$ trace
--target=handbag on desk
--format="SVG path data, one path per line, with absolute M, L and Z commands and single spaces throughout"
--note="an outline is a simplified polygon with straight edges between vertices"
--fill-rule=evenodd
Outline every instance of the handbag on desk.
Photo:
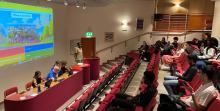
M 45 82 L 45 87 L 50 88 L 50 86 L 52 82 L 52 80 L 49 80 Z

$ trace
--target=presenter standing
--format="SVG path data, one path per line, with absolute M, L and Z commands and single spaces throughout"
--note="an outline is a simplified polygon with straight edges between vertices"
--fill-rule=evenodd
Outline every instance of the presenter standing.
M 78 41 L 77 46 L 76 48 L 75 46 L 75 52 L 74 54 L 75 56 L 74 55 L 76 63 L 82 63 L 83 61 L 83 54 L 81 45 Z

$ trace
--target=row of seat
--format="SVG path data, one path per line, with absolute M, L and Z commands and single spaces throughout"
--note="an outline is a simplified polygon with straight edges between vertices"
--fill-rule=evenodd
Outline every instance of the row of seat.
M 113 65 L 109 71 L 109 72 L 105 74 L 105 75 L 101 77 L 87 90 L 78 98 L 69 106 L 66 109 L 66 111 L 82 111 L 86 109 L 101 93 L 111 81 L 114 77 L 118 75 L 122 68 L 123 63 L 123 59 L 119 58 L 116 59 L 117 63 L 115 64 L 114 62 Z
M 101 101 L 99 106 L 97 110 L 95 111 L 105 111 L 106 109 L 114 98 L 117 93 L 124 93 L 128 85 L 133 77 L 139 66 L 140 61 L 138 53 L 134 52 L 128 52 L 130 53 L 126 54 L 134 59 L 128 68 L 123 72 L 119 78 L 118 77 L 115 83 L 111 88 L 111 91 L 110 92 L 105 94 L 105 98 Z
M 155 76 L 155 78 L 153 82 L 154 87 L 156 88 L 158 87 L 158 83 L 157 79 L 158 81 L 159 67 L 159 63 L 160 53 L 154 54 L 156 53 L 152 53 L 150 61 L 148 64 L 147 69 L 146 67 L 146 71 L 153 71 Z M 144 107 L 140 106 L 136 106 L 136 107 L 135 111 L 153 111 L 154 108 L 156 104 L 157 103 L 156 98 L 157 93 L 156 92 L 153 98 L 152 98 L 148 105 Z M 141 91 L 147 88 L 147 85 L 143 83 L 144 78 L 143 78 L 140 86 L 139 89 Z

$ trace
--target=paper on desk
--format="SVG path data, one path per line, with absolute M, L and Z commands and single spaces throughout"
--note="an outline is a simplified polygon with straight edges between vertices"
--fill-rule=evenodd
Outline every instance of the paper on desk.
M 78 73 L 78 71 L 73 71 L 73 75 L 74 74 Z
M 20 97 L 20 100 L 25 100 L 26 98 L 27 97 L 24 96 Z
M 81 65 L 82 67 L 83 63 L 79 63 L 76 65 Z
M 34 94 L 29 95 L 33 97 L 39 95 L 35 93 L 32 93 Z

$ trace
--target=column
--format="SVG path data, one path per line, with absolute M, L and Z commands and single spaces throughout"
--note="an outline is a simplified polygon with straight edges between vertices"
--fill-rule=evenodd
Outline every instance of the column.
M 220 44 L 220 0 L 212 0 L 215 1 L 214 15 L 213 19 L 212 30 L 212 37 L 216 37 L 218 40 Z

